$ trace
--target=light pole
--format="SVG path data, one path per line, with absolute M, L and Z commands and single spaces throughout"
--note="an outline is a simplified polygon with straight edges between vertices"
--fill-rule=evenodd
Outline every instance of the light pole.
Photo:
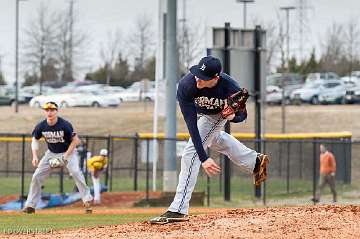
M 246 29 L 246 7 L 247 3 L 252 3 L 256 1 L 254 0 L 237 0 L 238 3 L 243 3 L 243 28 Z
M 286 7 L 281 7 L 280 9 L 285 11 L 286 13 L 286 26 L 287 50 L 287 65 L 286 76 L 288 77 L 282 77 L 282 83 L 281 81 L 282 87 L 282 99 L 281 103 L 282 121 L 282 133 L 285 133 L 286 131 L 286 121 L 285 102 L 285 82 L 284 82 L 289 76 L 290 71 L 289 66 L 290 43 L 289 24 L 289 15 L 291 10 L 295 10 L 297 8 L 292 6 L 288 6 Z
M 19 50 L 19 9 L 19 2 L 22 1 L 27 1 L 25 0 L 16 0 L 16 12 L 15 17 L 16 17 L 15 40 L 15 113 L 18 113 L 18 83 L 18 76 L 19 58 L 18 54 Z

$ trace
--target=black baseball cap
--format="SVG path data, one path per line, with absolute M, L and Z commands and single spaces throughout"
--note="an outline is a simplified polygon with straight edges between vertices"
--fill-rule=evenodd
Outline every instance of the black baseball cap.
M 221 63 L 219 59 L 215 57 L 211 56 L 206 56 L 201 59 L 198 65 L 195 65 L 190 68 L 190 72 L 197 77 L 202 80 L 210 80 L 219 75 L 222 69 Z

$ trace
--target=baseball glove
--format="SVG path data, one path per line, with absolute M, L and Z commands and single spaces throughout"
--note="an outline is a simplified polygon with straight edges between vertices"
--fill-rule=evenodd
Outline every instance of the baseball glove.
M 227 117 L 240 111 L 242 111 L 246 110 L 246 102 L 249 96 L 249 95 L 248 91 L 244 88 L 241 88 L 240 91 L 237 92 L 228 97 L 227 102 L 227 106 L 222 110 L 221 114 L 224 119 L 228 118 Z
M 51 168 L 59 168 L 65 166 L 67 164 L 67 160 L 63 157 L 65 156 L 60 156 L 58 157 L 54 157 L 49 159 L 49 163 Z

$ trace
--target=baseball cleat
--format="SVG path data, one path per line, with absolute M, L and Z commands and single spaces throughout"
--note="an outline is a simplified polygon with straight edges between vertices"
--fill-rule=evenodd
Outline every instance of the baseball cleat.
M 91 204 L 90 201 L 88 201 L 84 203 L 85 211 L 86 214 L 91 214 L 92 212 Z
M 152 224 L 165 224 L 175 222 L 179 222 L 188 221 L 189 219 L 189 217 L 187 215 L 176 212 L 166 211 L 168 212 L 166 212 L 160 216 L 150 219 L 149 223 L 150 222 Z
M 25 207 L 22 211 L 23 213 L 30 214 L 34 214 L 35 212 L 35 208 L 31 207 Z
M 267 178 L 267 167 L 269 163 L 270 160 L 268 155 L 262 154 L 260 154 L 257 156 L 260 161 L 260 165 L 258 171 L 254 173 L 254 182 L 255 186 L 260 186 L 262 182 L 266 180 Z

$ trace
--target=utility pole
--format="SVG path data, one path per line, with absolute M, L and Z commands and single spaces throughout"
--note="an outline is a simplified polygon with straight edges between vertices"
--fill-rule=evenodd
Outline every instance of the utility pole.
M 312 9 L 313 8 L 309 5 L 307 0 L 297 0 L 297 11 L 298 21 L 299 41 L 299 62 L 302 62 L 304 57 L 304 52 L 305 48 L 304 46 L 307 39 L 306 40 L 306 35 L 309 31 L 308 22 L 309 21 L 308 16 L 308 10 Z
M 243 28 L 246 29 L 246 8 L 248 3 L 253 3 L 256 1 L 254 0 L 237 0 L 238 3 L 243 3 Z
M 177 0 L 167 0 L 166 34 L 166 63 L 165 67 L 166 75 L 165 73 L 166 81 L 166 109 L 165 132 L 166 139 L 164 145 L 164 161 L 163 184 L 163 191 L 168 192 L 175 192 L 177 183 L 176 158 L 176 126 L 177 122 L 176 117 L 176 82 L 178 75 L 178 60 L 176 36 L 177 12 Z
M 68 74 L 69 73 L 68 77 L 71 77 L 71 81 L 73 77 L 73 69 L 72 65 L 73 55 L 73 33 L 74 17 L 74 13 L 73 8 L 74 4 L 74 0 L 72 0 L 70 1 L 69 14 L 69 20 L 70 18 L 69 27 L 69 34 L 70 32 L 69 37 L 69 67 L 68 71 L 69 70 Z
M 296 8 L 292 6 L 289 6 L 285 7 L 281 7 L 280 9 L 285 11 L 286 13 L 286 26 L 287 50 L 287 71 L 286 69 L 287 74 L 286 75 L 287 77 L 283 77 L 282 80 L 282 100 L 281 105 L 282 105 L 281 109 L 282 113 L 282 133 L 285 133 L 286 131 L 286 118 L 285 99 L 285 79 L 289 76 L 290 71 L 289 67 L 290 49 L 290 43 L 289 24 L 289 15 L 291 10 L 295 10 Z
M 187 29 L 186 6 L 186 1 L 188 0 L 182 0 L 182 18 L 178 21 L 182 23 L 182 37 L 181 42 L 182 46 L 181 47 L 181 55 L 180 57 L 182 65 L 186 70 L 189 66 L 187 64 L 188 46 L 188 34 Z
M 19 100 L 18 91 L 19 89 L 18 84 L 19 86 L 18 77 L 19 59 L 19 53 L 18 55 L 19 49 L 18 50 L 19 46 L 19 2 L 22 1 L 26 1 L 24 0 L 16 0 L 16 4 L 15 21 L 15 113 L 18 113 L 18 98 Z

